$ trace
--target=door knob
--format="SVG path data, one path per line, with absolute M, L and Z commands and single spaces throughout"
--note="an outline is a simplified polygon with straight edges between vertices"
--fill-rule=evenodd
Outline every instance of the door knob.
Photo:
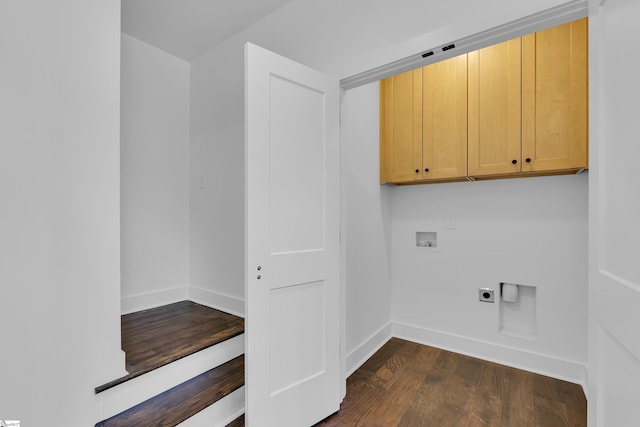
M 424 170 L 425 172 L 429 172 L 429 168 L 425 168 Z
M 514 159 L 512 160 L 512 164 L 515 164 L 513 165 L 517 164 L 517 160 L 515 159 Z
M 528 157 L 529 158 L 527 158 L 524 160 L 528 163 L 530 163 L 532 159 Z

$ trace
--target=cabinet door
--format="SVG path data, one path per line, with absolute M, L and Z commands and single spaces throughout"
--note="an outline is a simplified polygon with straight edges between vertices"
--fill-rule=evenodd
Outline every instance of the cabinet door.
M 381 81 L 380 118 L 380 183 L 413 181 L 422 178 L 422 70 L 418 69 L 400 74 Z
M 542 171 L 587 168 L 587 120 L 588 111 L 587 90 L 587 19 L 579 20 L 545 30 L 523 37 L 523 125 L 522 130 L 523 146 L 523 171 Z
M 467 176 L 467 54 L 459 56 L 423 67 L 423 136 L 422 179 L 437 179 L 463 177 Z
M 468 101 L 469 126 L 468 135 L 468 176 L 477 176 L 514 173 L 520 172 L 521 154 L 521 40 L 518 38 L 468 53 L 469 90 Z

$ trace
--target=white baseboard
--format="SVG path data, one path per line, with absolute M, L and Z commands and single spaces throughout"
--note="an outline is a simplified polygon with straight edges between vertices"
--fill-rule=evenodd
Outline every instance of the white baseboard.
M 125 314 L 148 309 L 185 300 L 188 298 L 188 287 L 185 286 L 142 294 L 135 295 L 121 298 L 121 314 Z
M 348 353 L 346 359 L 346 363 L 347 377 L 353 373 L 377 351 L 391 338 L 392 328 L 391 323 L 388 323 L 368 338 L 355 349 Z
M 97 394 L 96 399 L 100 402 L 102 409 L 101 420 L 109 418 L 126 410 L 188 380 L 228 361 L 244 353 L 244 333 L 211 347 L 202 350 L 166 365 Z
M 180 287 L 165 290 L 130 296 L 121 298 L 121 314 L 125 314 L 157 307 L 181 301 L 188 300 L 244 318 L 244 299 L 234 297 L 195 287 Z
M 586 376 L 587 372 L 586 365 L 580 362 L 563 359 L 552 356 L 483 341 L 407 324 L 393 322 L 392 327 L 392 335 L 396 337 L 493 362 L 563 380 L 581 385 L 586 391 Z
M 245 300 L 239 298 L 230 296 L 196 287 L 188 287 L 188 300 L 228 313 L 241 317 L 244 317 Z

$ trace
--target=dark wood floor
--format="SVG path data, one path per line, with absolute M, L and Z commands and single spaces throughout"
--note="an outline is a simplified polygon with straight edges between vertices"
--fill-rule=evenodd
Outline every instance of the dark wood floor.
M 121 316 L 122 348 L 126 354 L 126 368 L 128 375 L 96 388 L 97 393 L 162 366 L 241 334 L 244 332 L 244 319 L 189 301 L 180 302 Z
M 393 338 L 347 379 L 347 393 L 339 412 L 319 423 L 315 427 L 346 426 L 386 427 L 399 426 L 464 427 L 468 426 L 537 427 L 586 427 L 586 401 L 581 387 L 574 384 L 431 347 Z M 244 419 L 240 418 L 228 426 L 239 427 L 244 426 Z
M 435 348 L 393 338 L 347 380 L 347 395 L 339 411 L 316 426 L 432 426 L 436 427 L 487 426 L 534 426 L 538 427 L 586 426 L 586 401 L 581 387 L 574 384 Z

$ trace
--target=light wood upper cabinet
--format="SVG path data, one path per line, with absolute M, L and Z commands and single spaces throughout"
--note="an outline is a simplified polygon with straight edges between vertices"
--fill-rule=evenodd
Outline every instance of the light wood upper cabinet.
M 400 74 L 381 81 L 380 146 L 381 153 L 380 168 L 380 183 L 401 183 L 458 178 L 464 178 L 467 174 L 467 59 L 465 54 L 420 69 Z
M 423 180 L 466 177 L 467 173 L 467 55 L 465 54 L 427 66 L 422 69 L 423 75 L 422 95 L 423 111 L 423 124 L 422 135 L 423 153 L 422 164 Z
M 588 74 L 587 19 L 585 18 L 439 62 L 381 81 L 380 148 L 380 182 L 402 184 L 471 178 L 488 179 L 509 176 L 530 176 L 571 173 L 588 167 Z
M 468 176 L 479 176 L 515 173 L 520 172 L 521 154 L 521 39 L 518 38 L 469 53 L 468 79 L 469 83 L 468 110 L 469 119 L 468 142 Z
M 404 182 L 422 179 L 422 68 L 404 73 L 380 81 L 380 183 L 393 182 Z
M 587 18 L 578 20 L 522 37 L 523 51 L 522 88 L 523 92 L 522 155 L 524 161 L 522 170 L 526 172 L 586 168 L 588 164 L 588 128 L 587 123 L 588 109 Z

